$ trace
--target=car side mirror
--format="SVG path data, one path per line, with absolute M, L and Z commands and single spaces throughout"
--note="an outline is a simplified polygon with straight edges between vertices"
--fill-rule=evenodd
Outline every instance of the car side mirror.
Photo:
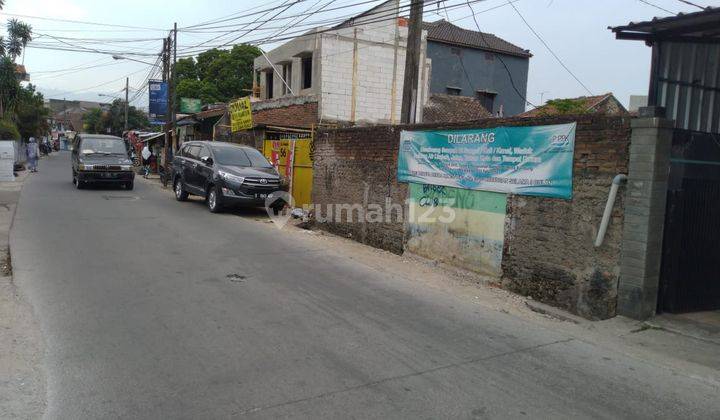
M 213 165 L 213 161 L 212 157 L 208 156 L 204 156 L 200 158 L 201 162 L 208 166 L 209 166 Z

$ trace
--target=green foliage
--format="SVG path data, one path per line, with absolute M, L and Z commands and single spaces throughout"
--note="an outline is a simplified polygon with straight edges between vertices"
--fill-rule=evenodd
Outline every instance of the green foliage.
M 203 104 L 213 103 L 222 101 L 222 96 L 215 85 L 205 80 L 198 80 L 186 79 L 179 82 L 176 88 L 178 98 L 197 98 L 201 100 Z
M 48 132 L 49 126 L 47 121 L 49 116 L 49 109 L 44 106 L 44 99 L 41 93 L 37 92 L 31 83 L 25 88 L 21 88 L 16 101 L 14 109 L 15 114 L 14 118 L 16 122 L 21 136 L 26 138 L 44 135 Z
M 544 109 L 548 113 L 552 113 L 552 115 L 583 114 L 587 113 L 587 107 L 584 100 L 580 99 L 554 99 L 546 102 Z
M 199 54 L 196 60 L 192 58 L 178 60 L 176 67 L 176 75 L 177 79 L 176 98 L 184 97 L 201 99 L 204 104 L 215 102 L 227 102 L 235 98 L 247 96 L 252 86 L 253 60 L 262 54 L 257 47 L 243 44 L 234 46 L 230 51 L 224 50 L 212 49 Z M 179 105 L 179 99 L 174 102 Z
M 94 109 L 84 115 L 83 120 L 84 130 L 89 133 L 106 134 L 112 134 L 117 136 L 121 136 L 124 129 L 124 120 L 125 102 L 117 98 L 111 105 L 108 110 Z M 129 129 L 145 129 L 149 124 L 146 114 L 131 105 L 128 110 L 128 125 Z
M 0 120 L 0 140 L 19 140 L 21 137 L 17 127 L 13 122 L 5 119 Z

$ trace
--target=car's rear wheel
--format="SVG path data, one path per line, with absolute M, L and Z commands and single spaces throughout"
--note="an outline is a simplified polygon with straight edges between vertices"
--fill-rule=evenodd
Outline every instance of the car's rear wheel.
M 213 213 L 218 213 L 222 211 L 222 197 L 219 190 L 218 186 L 214 186 L 209 189 L 207 196 L 206 202 L 209 210 Z
M 175 196 L 177 201 L 186 201 L 188 197 L 188 194 L 184 189 L 181 179 L 179 179 L 179 178 L 175 180 L 174 187 Z

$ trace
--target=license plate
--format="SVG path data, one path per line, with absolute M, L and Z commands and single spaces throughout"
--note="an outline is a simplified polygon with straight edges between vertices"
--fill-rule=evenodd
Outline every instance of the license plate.
M 114 178 L 116 174 L 110 173 L 104 172 L 106 173 L 102 173 L 101 176 L 103 178 Z
M 267 196 L 267 194 L 261 193 L 256 193 L 255 196 L 255 198 L 260 199 L 265 199 Z

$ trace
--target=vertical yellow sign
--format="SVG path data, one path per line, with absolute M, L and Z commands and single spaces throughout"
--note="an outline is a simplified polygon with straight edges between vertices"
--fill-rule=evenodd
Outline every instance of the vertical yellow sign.
M 233 132 L 250 129 L 253 127 L 250 97 L 245 97 L 229 104 L 229 109 L 231 124 L 231 131 Z

